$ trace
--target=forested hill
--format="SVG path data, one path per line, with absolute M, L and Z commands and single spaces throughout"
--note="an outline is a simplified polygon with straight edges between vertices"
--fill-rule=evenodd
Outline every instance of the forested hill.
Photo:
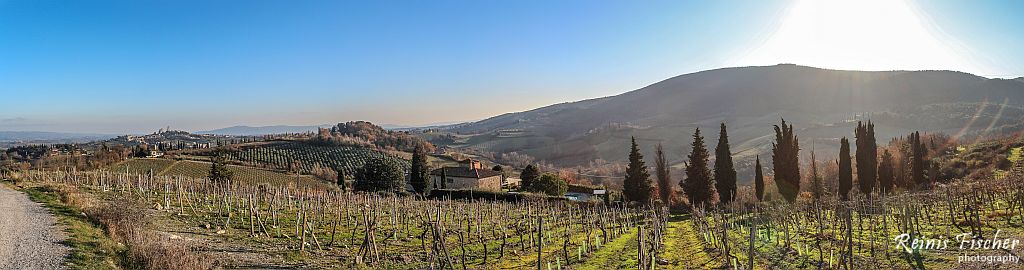
M 423 139 L 412 135 L 408 131 L 387 130 L 382 127 L 366 121 L 351 121 L 338 124 L 329 128 L 320 128 L 312 141 L 316 143 L 342 145 L 359 145 L 374 146 L 385 149 L 391 149 L 410 152 L 419 147 L 428 152 L 434 150 L 434 146 L 430 143 Z
M 972 135 L 1020 130 L 1024 115 L 1024 82 L 1019 79 L 990 79 L 957 71 L 845 71 L 784 64 L 772 66 L 726 68 L 681 75 L 639 89 L 614 96 L 554 105 L 523 112 L 506 114 L 452 128 L 456 132 L 473 135 L 467 146 L 495 152 L 521 152 L 558 165 L 580 165 L 595 159 L 618 161 L 625 160 L 629 136 L 637 136 L 645 153 L 652 154 L 655 143 L 664 143 L 670 160 L 680 162 L 689 148 L 689 136 L 695 127 L 714 128 L 721 122 L 728 123 L 733 150 L 741 161 L 751 161 L 755 154 L 769 156 L 772 126 L 784 118 L 795 126 L 806 150 L 813 142 L 820 151 L 827 153 L 838 148 L 838 137 L 851 136 L 856 119 L 870 119 L 876 123 L 879 141 L 916 131 Z M 708 135 L 708 145 L 715 145 L 717 138 Z

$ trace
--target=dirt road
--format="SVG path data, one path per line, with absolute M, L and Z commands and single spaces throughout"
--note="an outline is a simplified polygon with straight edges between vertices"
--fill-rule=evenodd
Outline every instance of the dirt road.
M 68 252 L 69 248 L 60 243 L 64 238 L 63 232 L 55 227 L 55 218 L 41 205 L 31 201 L 25 194 L 12 190 L 0 184 L 0 269 L 64 269 L 64 258 Z

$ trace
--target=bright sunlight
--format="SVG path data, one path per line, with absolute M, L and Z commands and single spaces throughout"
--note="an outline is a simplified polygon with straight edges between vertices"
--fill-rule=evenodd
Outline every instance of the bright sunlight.
M 795 0 L 776 29 L 764 42 L 740 58 L 738 65 L 768 65 L 778 63 L 791 63 L 836 69 L 877 70 L 908 69 L 957 69 L 978 74 L 992 74 L 990 69 L 978 63 L 969 48 L 944 35 L 929 21 L 927 16 L 916 9 L 913 2 L 894 0 Z

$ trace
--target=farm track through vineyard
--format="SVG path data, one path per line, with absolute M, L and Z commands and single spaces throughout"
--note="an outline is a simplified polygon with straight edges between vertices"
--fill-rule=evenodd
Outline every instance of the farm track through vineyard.
M 691 215 L 681 215 L 673 217 L 669 224 L 665 238 L 665 248 L 660 253 L 659 258 L 664 259 L 667 267 L 679 269 L 698 269 L 719 268 L 721 263 L 708 255 L 698 237 L 690 216 Z

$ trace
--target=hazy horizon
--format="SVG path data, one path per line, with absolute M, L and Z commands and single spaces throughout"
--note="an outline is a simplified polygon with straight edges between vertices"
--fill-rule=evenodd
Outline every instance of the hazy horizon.
M 1024 76 L 1024 57 L 1013 50 L 1024 46 L 1024 37 L 1006 35 L 1024 24 L 1012 11 L 1024 9 L 1024 3 L 1009 1 L 822 1 L 798 0 L 767 3 L 657 1 L 644 3 L 586 2 L 537 2 L 487 3 L 467 1 L 366 3 L 319 1 L 298 3 L 262 2 L 243 6 L 225 2 L 103 2 L 97 3 L 9 1 L 0 4 L 0 89 L 10 101 L 0 108 L 0 130 L 123 134 L 152 132 L 162 127 L 194 131 L 238 126 L 315 125 L 357 120 L 408 126 L 476 120 L 561 103 L 621 94 L 678 75 L 719 68 L 787 63 L 833 69 L 868 70 L 957 70 L 982 76 L 1010 78 Z

